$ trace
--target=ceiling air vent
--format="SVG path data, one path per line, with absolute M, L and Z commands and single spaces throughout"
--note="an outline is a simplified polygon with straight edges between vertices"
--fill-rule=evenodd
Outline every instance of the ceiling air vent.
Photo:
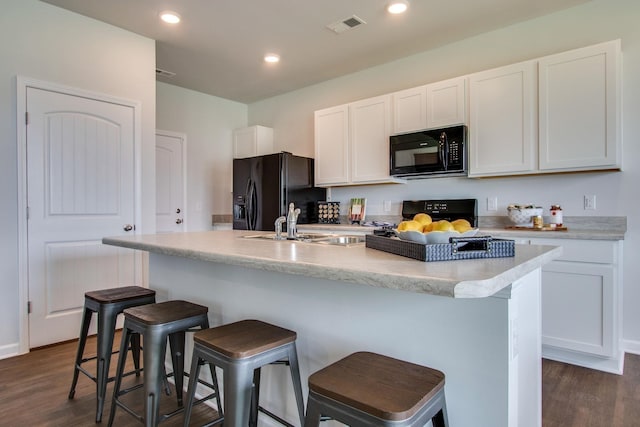
M 166 70 L 161 70 L 163 69 L 156 68 L 156 76 L 165 77 L 173 77 L 177 74 Z
M 366 23 L 365 21 L 353 14 L 352 16 L 331 24 L 328 24 L 326 27 L 331 30 L 338 34 L 342 33 L 348 30 L 350 30 L 359 26 Z

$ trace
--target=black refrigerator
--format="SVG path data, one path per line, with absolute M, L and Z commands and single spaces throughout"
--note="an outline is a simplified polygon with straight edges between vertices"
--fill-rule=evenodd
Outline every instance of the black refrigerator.
M 286 216 L 289 203 L 294 203 L 295 207 L 301 210 L 297 220 L 298 224 L 304 224 L 317 222 L 317 215 L 316 206 L 318 201 L 324 201 L 326 197 L 326 189 L 314 187 L 314 159 L 296 156 L 286 152 L 233 160 L 233 228 L 241 230 L 256 230 L 271 231 L 275 230 L 274 221 L 280 216 Z

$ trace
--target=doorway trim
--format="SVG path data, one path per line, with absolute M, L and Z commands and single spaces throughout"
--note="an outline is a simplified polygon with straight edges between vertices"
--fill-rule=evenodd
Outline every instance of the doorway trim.
M 188 184 L 187 161 L 187 135 L 184 133 L 157 129 L 155 133 L 156 136 L 163 136 L 181 139 L 182 143 L 181 145 L 182 157 L 182 195 L 183 217 L 183 232 L 189 231 L 189 210 L 187 204 L 188 199 L 187 194 Z M 157 184 L 157 178 L 156 180 L 156 186 Z
M 27 163 L 26 148 L 27 136 L 26 129 L 27 107 L 27 89 L 32 88 L 49 91 L 126 106 L 132 108 L 134 113 L 134 207 L 135 222 L 139 231 L 142 218 L 141 203 L 141 181 L 142 176 L 141 159 L 142 148 L 141 109 L 141 102 L 120 98 L 109 95 L 18 75 L 16 79 L 17 103 L 16 101 L 17 121 L 17 151 L 18 219 L 17 223 L 18 231 L 18 270 L 19 304 L 18 312 L 19 318 L 19 343 L 18 354 L 24 354 L 29 352 L 29 321 L 28 304 L 29 300 L 27 214 L 28 216 L 27 179 Z M 140 268 L 144 268 L 141 255 L 137 254 L 137 264 Z M 133 234 L 140 234 L 134 228 Z

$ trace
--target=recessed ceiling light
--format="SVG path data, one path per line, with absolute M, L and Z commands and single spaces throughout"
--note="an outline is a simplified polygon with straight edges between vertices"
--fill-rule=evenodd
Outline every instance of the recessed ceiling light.
M 171 11 L 164 11 L 160 13 L 160 18 L 165 22 L 171 24 L 175 24 L 179 23 L 181 19 L 179 14 L 175 12 Z
M 268 63 L 276 63 L 280 61 L 280 56 L 276 54 L 272 53 L 269 53 L 264 56 L 264 61 Z
M 409 3 L 407 0 L 395 0 L 389 4 L 387 8 L 388 12 L 392 14 L 399 14 L 403 13 L 408 9 Z

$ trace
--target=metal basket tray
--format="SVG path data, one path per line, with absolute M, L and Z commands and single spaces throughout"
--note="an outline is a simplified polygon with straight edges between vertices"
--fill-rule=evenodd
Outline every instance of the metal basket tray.
M 515 241 L 506 239 L 495 239 L 490 236 L 459 238 L 451 237 L 449 243 L 431 244 L 424 244 L 398 239 L 394 237 L 386 237 L 374 235 L 366 235 L 365 247 L 392 253 L 422 261 L 441 261 L 486 258 L 511 257 L 515 256 Z

